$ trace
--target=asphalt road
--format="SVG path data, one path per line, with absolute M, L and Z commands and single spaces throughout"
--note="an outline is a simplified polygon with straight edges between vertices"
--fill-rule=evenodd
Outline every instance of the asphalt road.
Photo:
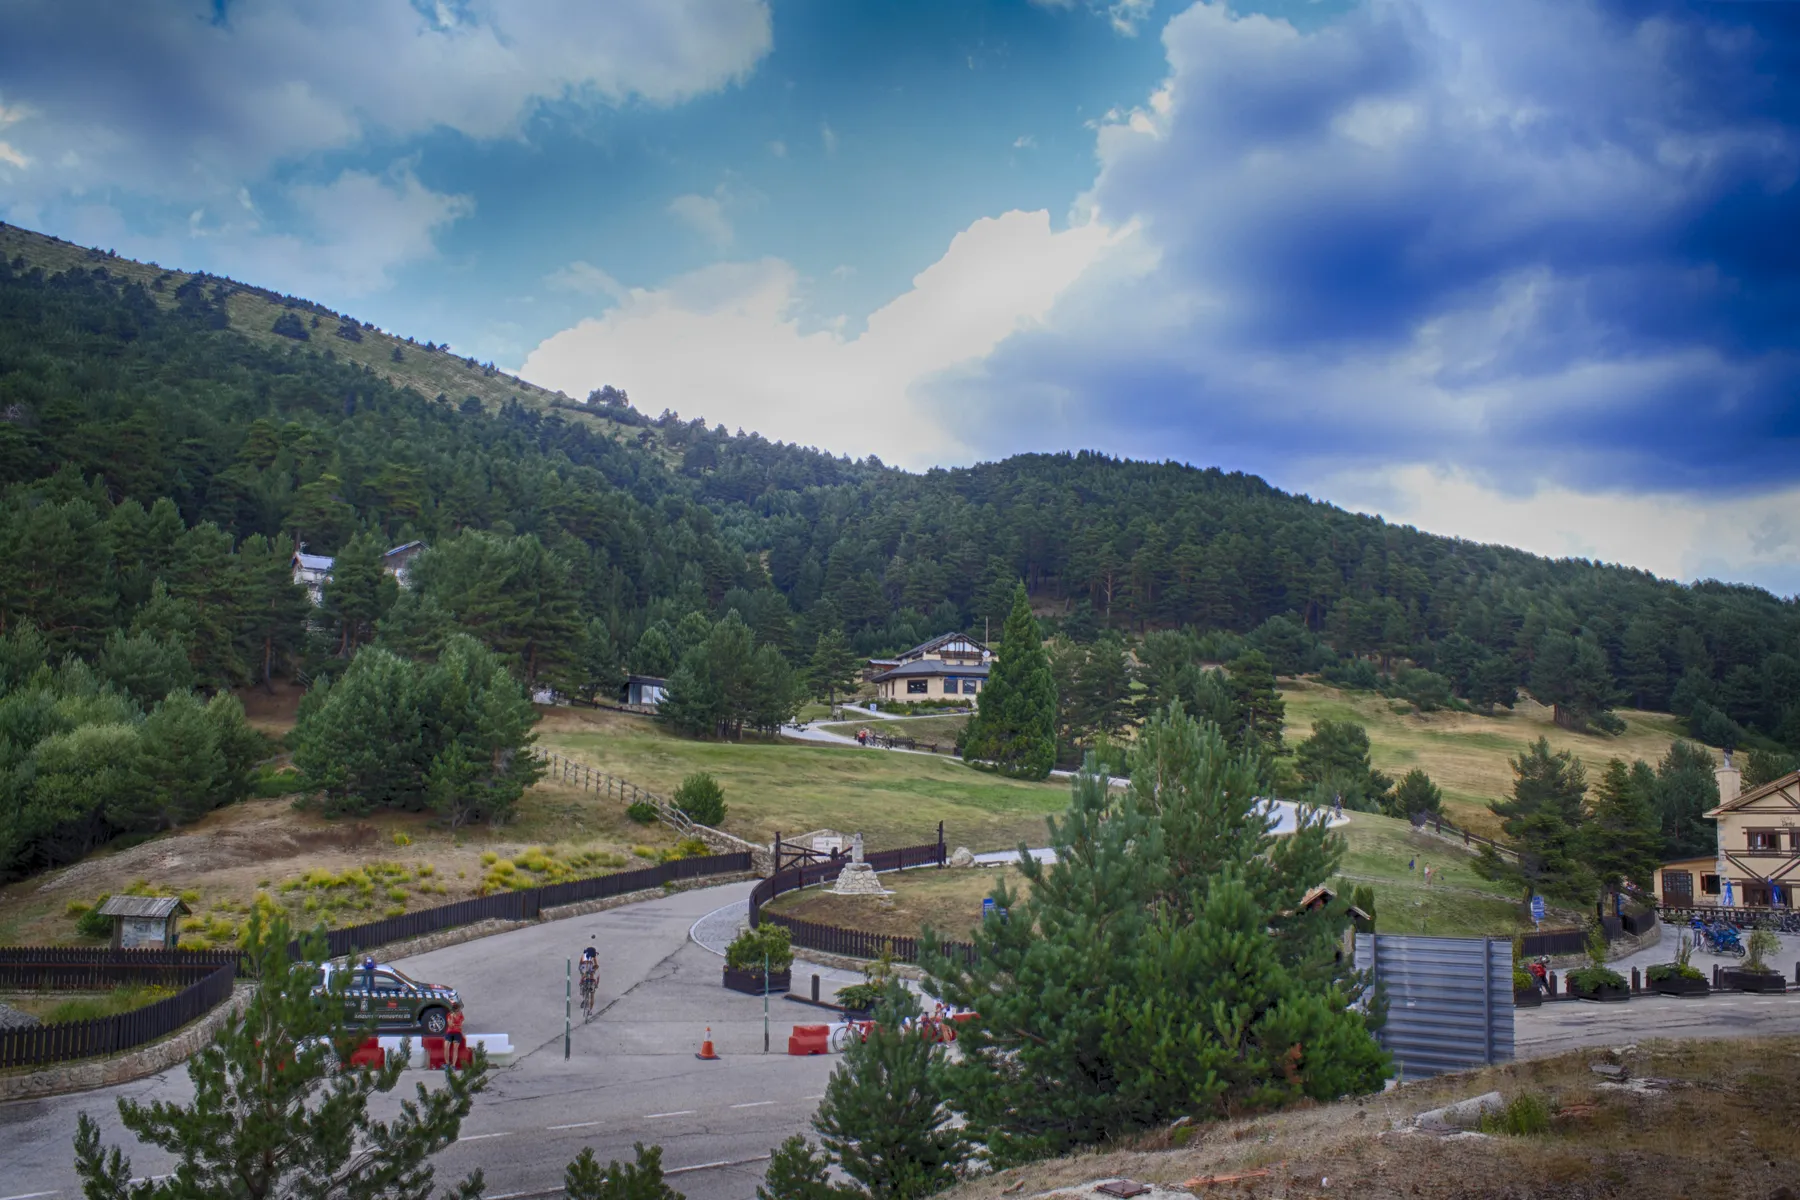
M 469 1032 L 506 1031 L 518 1052 L 475 1105 L 458 1143 L 437 1157 L 439 1179 L 450 1181 L 479 1166 L 485 1174 L 490 1200 L 557 1187 L 567 1163 L 589 1145 L 601 1159 L 630 1158 L 634 1141 L 663 1145 L 664 1167 L 676 1169 L 675 1185 L 694 1200 L 748 1200 L 763 1175 L 762 1157 L 788 1135 L 804 1130 L 835 1061 L 828 1057 L 790 1057 L 783 1053 L 792 1024 L 821 1022 L 820 1011 L 777 997 L 770 999 L 772 1054 L 763 1055 L 763 1001 L 720 987 L 721 958 L 688 940 L 688 928 L 703 914 L 747 895 L 749 883 L 682 893 L 586 917 L 539 925 L 400 961 L 411 976 L 453 984 L 465 999 Z M 69 1161 L 77 1112 L 100 1119 L 108 1141 L 128 1147 L 138 1176 L 169 1170 L 169 1156 L 135 1144 L 118 1123 L 115 1098 L 178 1100 L 192 1096 L 184 1068 L 165 1075 L 79 1095 L 0 1105 L 0 1197 L 73 1200 L 80 1195 Z M 566 963 L 592 942 L 603 961 L 596 1019 L 573 1029 L 568 1060 L 563 1057 Z M 709 1024 L 721 1061 L 703 1062 L 694 1057 Z M 411 1094 L 411 1080 L 433 1083 L 435 1075 L 418 1071 L 401 1090 Z
M 835 1062 L 831 1057 L 792 1058 L 782 1053 L 792 1024 L 820 1022 L 820 1011 L 777 997 L 769 1000 L 772 1053 L 763 1054 L 763 1002 L 720 987 L 720 957 L 688 939 L 689 928 L 703 915 L 748 895 L 749 883 L 681 893 L 600 914 L 537 926 L 448 948 L 401 962 L 410 975 L 455 985 L 466 1001 L 470 1032 L 506 1032 L 518 1053 L 499 1071 L 465 1123 L 462 1140 L 437 1157 L 439 1180 L 453 1180 L 478 1167 L 486 1174 L 489 1200 L 516 1200 L 557 1187 L 566 1164 L 588 1145 L 602 1158 L 630 1158 L 633 1143 L 660 1144 L 675 1187 L 695 1200 L 749 1200 L 762 1176 L 764 1155 L 790 1133 L 804 1131 Z M 1516 1013 L 1518 1056 L 1544 1056 L 1585 1045 L 1616 1045 L 1648 1037 L 1721 1037 L 1800 1033 L 1800 995 L 1781 997 L 1722 996 L 1693 1001 L 1640 996 L 1625 1004 L 1556 1003 Z M 80 1095 L 0 1105 L 0 1200 L 78 1200 L 69 1149 L 79 1111 L 100 1119 L 107 1141 L 127 1147 L 139 1176 L 168 1170 L 167 1155 L 138 1147 L 117 1123 L 116 1098 L 180 1100 L 190 1095 L 185 1070 Z M 600 1011 L 591 1023 L 574 1027 L 565 1061 L 562 1025 L 568 964 L 590 942 L 601 950 Z M 709 1024 L 721 1061 L 703 1063 L 693 1056 Z M 825 971 L 826 990 L 855 976 Z M 796 963 L 796 988 L 813 969 Z M 409 1081 L 435 1082 L 435 1074 L 418 1071 Z

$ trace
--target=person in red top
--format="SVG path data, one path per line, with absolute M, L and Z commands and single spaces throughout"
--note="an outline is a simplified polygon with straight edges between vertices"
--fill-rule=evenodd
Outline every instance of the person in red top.
M 458 1063 L 466 1041 L 463 1031 L 465 1019 L 461 1002 L 457 1001 L 453 1005 L 446 1024 L 445 1043 L 445 1068 L 447 1072 Z

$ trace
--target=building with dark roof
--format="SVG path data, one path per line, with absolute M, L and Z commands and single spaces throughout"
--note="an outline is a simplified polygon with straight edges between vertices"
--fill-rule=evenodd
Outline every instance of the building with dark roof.
M 870 660 L 870 668 L 878 668 L 871 678 L 879 700 L 889 702 L 945 701 L 973 706 L 988 677 L 992 655 L 986 646 L 965 634 L 953 632 L 944 634 L 912 648 L 893 660 Z

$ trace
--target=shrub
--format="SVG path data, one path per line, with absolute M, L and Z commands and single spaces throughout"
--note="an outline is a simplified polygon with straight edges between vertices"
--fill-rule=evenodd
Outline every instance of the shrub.
M 494 852 L 489 851 L 481 853 L 480 860 L 484 865 L 493 865 L 498 859 L 498 855 Z
M 728 945 L 726 957 L 727 966 L 735 970 L 762 970 L 766 954 L 769 970 L 774 973 L 789 970 L 793 960 L 790 935 L 786 928 L 772 923 L 764 923 L 754 929 L 745 929 Z
M 1672 979 L 1704 980 L 1705 976 L 1699 969 L 1681 962 L 1650 965 L 1646 971 L 1649 982 L 1660 982 Z
M 1518 1136 L 1530 1136 L 1546 1132 L 1550 1126 L 1551 1109 L 1547 1099 L 1532 1093 L 1523 1093 L 1510 1100 L 1501 1111 L 1484 1115 L 1480 1127 L 1484 1133 Z
M 1767 964 L 1767 956 L 1780 952 L 1781 946 L 1779 939 L 1772 931 L 1765 929 L 1756 929 L 1750 933 L 1745 943 L 1746 955 L 1744 970 L 1754 973 L 1766 973 L 1770 970 Z
M 710 853 L 709 847 L 700 839 L 693 836 L 680 839 L 668 857 L 672 860 L 684 858 L 702 857 Z
M 410 836 L 403 832 L 397 830 L 392 833 L 392 841 L 395 846 L 399 847 L 403 847 L 411 845 L 413 840 Z
M 1530 991 L 1536 986 L 1530 973 L 1521 967 L 1515 965 L 1512 970 L 1512 978 L 1515 991 Z
M 1626 986 L 1626 980 L 1617 972 L 1605 967 L 1586 967 L 1569 972 L 1567 978 L 1569 987 L 1574 990 L 1586 992 L 1596 991 L 1603 986 L 1618 988 Z
M 109 938 L 113 928 L 113 918 L 101 914 L 99 910 L 110 898 L 110 894 L 102 894 L 96 900 L 91 908 L 79 914 L 76 921 L 76 931 L 82 936 L 94 938 Z
M 648 825 L 654 823 L 658 818 L 658 809 L 652 804 L 645 801 L 638 801 L 629 805 L 626 809 L 626 814 L 629 819 L 640 824 Z
M 714 777 L 704 772 L 698 772 L 685 777 L 673 796 L 674 805 L 691 820 L 699 824 L 717 827 L 723 820 L 727 810 L 722 790 Z

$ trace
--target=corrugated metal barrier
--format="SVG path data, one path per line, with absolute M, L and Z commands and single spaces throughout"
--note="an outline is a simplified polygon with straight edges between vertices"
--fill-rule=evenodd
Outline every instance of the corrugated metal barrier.
M 1374 970 L 1376 982 L 1385 988 L 1388 1005 L 1386 1023 L 1377 1038 L 1393 1056 L 1401 1079 L 1409 1081 L 1513 1059 L 1514 1049 L 1511 941 L 1501 938 L 1455 938 L 1358 934 L 1355 940 L 1356 967 Z

